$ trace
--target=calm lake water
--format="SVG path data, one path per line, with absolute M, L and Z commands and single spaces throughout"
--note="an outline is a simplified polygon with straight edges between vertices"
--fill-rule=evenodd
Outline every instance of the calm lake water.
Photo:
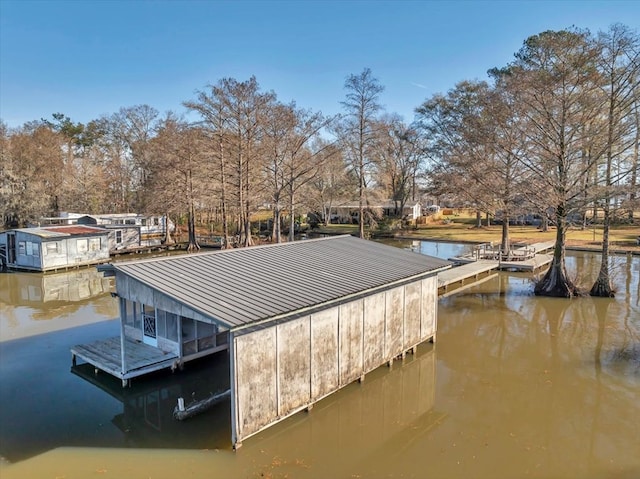
M 354 383 L 317 404 L 309 413 L 300 413 L 246 441 L 237 453 L 230 449 L 229 402 L 220 404 L 204 414 L 180 423 L 171 417 L 177 397 L 199 399 L 228 385 L 226 352 L 188 366 L 181 374 L 161 373 L 135 382 L 125 390 L 117 380 L 81 365 L 71 368 L 70 346 L 119 334 L 116 301 L 108 294 L 114 283 L 91 270 L 51 275 L 14 273 L 0 275 L 0 478 L 174 478 L 179 477 L 288 478 L 640 478 L 640 257 L 614 257 L 613 277 L 618 293 L 615 299 L 554 299 L 533 297 L 531 275 L 506 272 L 440 301 L 437 344 L 423 344 L 415 355 L 369 374 L 363 384 Z M 599 268 L 599 255 L 569 252 L 568 265 L 576 278 L 589 285 Z M 462 253 L 468 246 L 445 243 L 401 242 L 396 245 L 445 258 Z

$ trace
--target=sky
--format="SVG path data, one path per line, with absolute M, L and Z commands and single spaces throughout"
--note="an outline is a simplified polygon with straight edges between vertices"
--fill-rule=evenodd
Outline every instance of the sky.
M 414 109 L 436 93 L 445 93 L 461 80 L 487 80 L 487 69 L 508 65 L 527 37 L 548 30 L 557 30 L 574 26 L 596 32 L 618 22 L 637 29 L 640 25 L 640 0 L 613 1 L 431 1 L 299 0 L 295 1 L 135 0 L 0 0 L 0 117 L 10 128 L 60 112 L 81 123 L 116 113 L 120 108 L 148 104 L 163 114 L 170 110 L 191 120 L 182 103 L 196 98 L 198 92 L 226 77 L 244 81 L 255 75 L 262 90 L 275 92 L 280 101 L 329 115 L 341 113 L 345 79 L 368 68 L 385 88 L 379 99 L 387 113 L 397 113 L 410 123 L 414 117 Z

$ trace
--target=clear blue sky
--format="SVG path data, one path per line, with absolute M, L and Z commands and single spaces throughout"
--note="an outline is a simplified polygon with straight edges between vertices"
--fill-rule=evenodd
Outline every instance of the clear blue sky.
M 612 23 L 621 22 L 633 28 L 640 26 L 640 1 L 363 1 L 268 1 L 218 1 L 208 0 L 156 1 L 80 0 L 64 1 L 0 0 L 0 118 L 12 127 L 59 112 L 83 123 L 126 107 L 145 103 L 163 112 L 170 110 L 183 114 L 182 102 L 195 98 L 195 91 L 228 76 L 244 81 L 254 74 L 263 90 L 273 90 L 284 103 L 294 99 L 299 106 L 332 114 L 340 112 L 346 76 L 368 67 L 385 87 L 381 100 L 388 112 L 400 113 L 407 121 L 413 120 L 413 109 L 434 93 L 446 91 L 463 79 L 485 79 L 487 68 L 507 65 L 528 35 L 575 26 L 595 31 L 607 29 Z

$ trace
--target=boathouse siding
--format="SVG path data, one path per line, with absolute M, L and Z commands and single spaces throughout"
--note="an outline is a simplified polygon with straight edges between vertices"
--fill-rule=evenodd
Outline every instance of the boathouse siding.
M 452 265 L 446 261 L 374 242 L 348 236 L 330 238 L 111 264 L 116 280 L 116 294 L 120 298 L 122 369 L 125 373 L 111 370 L 112 374 L 126 379 L 142 373 L 126 370 L 124 349 L 132 347 L 124 339 L 132 338 L 158 349 L 180 362 L 186 359 L 185 321 L 195 329 L 212 332 L 212 341 L 219 347 L 229 347 L 230 368 L 232 444 L 237 447 L 247 438 L 325 397 L 379 367 L 412 350 L 421 342 L 435 338 L 437 321 L 437 273 Z M 152 324 L 156 334 L 151 342 L 144 332 L 146 322 Z M 170 317 L 182 323 L 172 337 L 169 333 Z M 168 367 L 173 360 L 160 362 L 150 368 Z M 75 351 L 87 351 L 80 346 Z
M 286 322 L 247 333 L 232 333 L 232 364 L 236 367 L 232 379 L 233 413 L 232 425 L 233 443 L 238 444 L 248 437 L 300 410 L 307 408 L 321 399 L 356 380 L 364 380 L 366 374 L 430 339 L 435 340 L 437 316 L 437 276 L 430 276 L 385 291 L 372 294 Z

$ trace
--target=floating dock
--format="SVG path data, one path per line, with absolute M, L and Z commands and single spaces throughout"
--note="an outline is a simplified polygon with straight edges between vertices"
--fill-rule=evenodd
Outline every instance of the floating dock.
M 511 249 L 508 254 L 501 254 L 499 250 L 490 245 L 479 245 L 472 253 L 448 259 L 459 266 L 438 273 L 438 296 L 446 296 L 467 287 L 495 276 L 499 270 L 526 272 L 536 272 L 551 263 L 553 255 L 543 253 L 554 247 L 556 241 L 549 241 L 529 245 L 525 245 Z

